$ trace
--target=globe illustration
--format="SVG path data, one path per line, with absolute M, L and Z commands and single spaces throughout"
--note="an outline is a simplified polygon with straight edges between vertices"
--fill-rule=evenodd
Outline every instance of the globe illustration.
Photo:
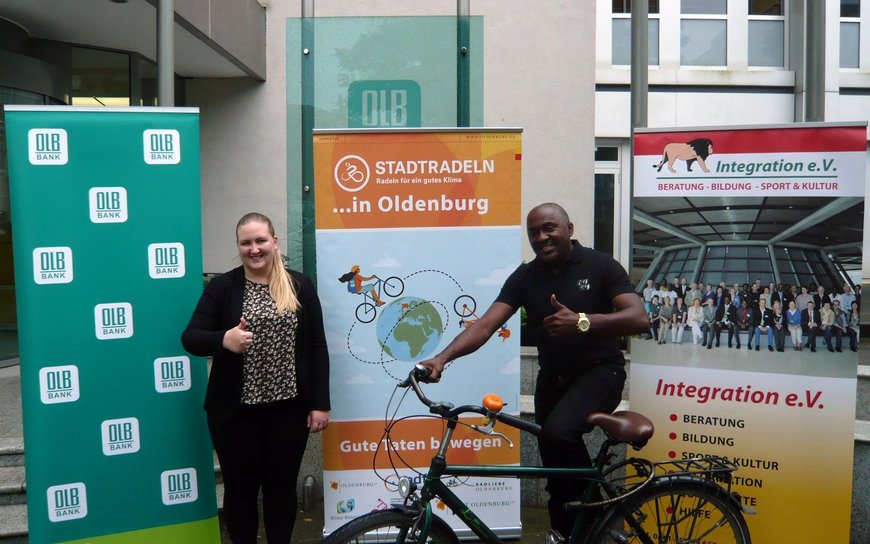
M 402 297 L 391 302 L 382 309 L 376 325 L 376 333 L 380 344 L 385 353 L 395 359 L 403 361 L 413 361 L 421 359 L 429 355 L 435 349 L 439 342 L 443 328 L 442 320 L 440 315 L 432 304 L 416 297 Z

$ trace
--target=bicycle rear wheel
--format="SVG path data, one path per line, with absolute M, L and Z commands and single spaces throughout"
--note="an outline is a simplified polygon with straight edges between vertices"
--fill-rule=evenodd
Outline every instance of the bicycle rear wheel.
M 404 543 L 417 541 L 417 533 L 412 530 L 415 520 L 410 514 L 397 510 L 384 510 L 363 515 L 345 524 L 337 529 L 324 540 L 322 544 L 369 543 Z M 458 539 L 450 527 L 440 518 L 433 515 L 432 522 L 427 541 L 432 544 L 458 544 Z
M 724 489 L 702 480 L 694 481 L 675 481 L 660 479 L 647 488 L 608 509 L 595 535 L 590 541 L 594 543 L 637 543 L 646 542 L 643 535 L 655 544 L 700 544 L 710 542 L 721 544 L 750 544 L 749 532 L 739 506 L 733 502 Z

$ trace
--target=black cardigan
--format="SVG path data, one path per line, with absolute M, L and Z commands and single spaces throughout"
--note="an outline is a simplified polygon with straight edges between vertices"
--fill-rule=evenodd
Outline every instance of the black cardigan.
M 243 356 L 223 348 L 223 339 L 226 331 L 238 326 L 241 316 L 245 281 L 244 270 L 241 266 L 211 280 L 203 293 L 181 338 L 184 348 L 193 355 L 214 357 L 204 404 L 205 411 L 216 414 L 234 414 L 240 406 L 243 376 L 242 368 Z M 329 360 L 323 324 L 322 309 L 313 284 L 310 279 L 298 272 L 287 269 L 300 303 L 295 349 L 297 381 L 299 394 L 308 410 L 330 410 L 329 387 Z

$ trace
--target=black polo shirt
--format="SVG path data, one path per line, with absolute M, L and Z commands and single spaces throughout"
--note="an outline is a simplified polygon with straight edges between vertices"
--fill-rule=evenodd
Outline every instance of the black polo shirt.
M 609 255 L 581 246 L 576 240 L 572 240 L 572 251 L 557 274 L 553 274 L 536 259 L 521 265 L 509 276 L 496 300 L 517 309 L 523 305 L 527 313 L 527 331 L 538 346 L 540 368 L 544 374 L 572 375 L 582 370 L 585 366 L 604 359 L 616 358 L 624 363 L 617 336 L 579 333 L 561 337 L 550 337 L 542 327 L 542 320 L 555 312 L 549 297 L 554 293 L 559 302 L 574 311 L 593 314 L 613 312 L 612 299 L 617 295 L 634 292 L 624 268 Z

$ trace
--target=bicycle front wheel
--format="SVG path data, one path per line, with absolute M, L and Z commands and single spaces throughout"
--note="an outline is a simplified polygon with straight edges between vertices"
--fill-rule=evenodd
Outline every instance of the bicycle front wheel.
M 648 541 L 658 544 L 700 544 L 710 542 L 721 544 L 750 544 L 749 532 L 739 506 L 733 502 L 724 489 L 704 481 L 660 481 L 612 506 L 607 512 L 596 534 L 589 542 L 597 543 L 639 543 Z
M 385 510 L 366 514 L 355 519 L 338 528 L 324 540 L 322 544 L 373 543 L 404 543 L 417 542 L 418 534 L 414 527 L 416 518 L 407 513 L 397 510 Z M 431 526 L 426 542 L 433 544 L 458 544 L 458 540 L 455 534 L 445 521 L 433 514 Z

